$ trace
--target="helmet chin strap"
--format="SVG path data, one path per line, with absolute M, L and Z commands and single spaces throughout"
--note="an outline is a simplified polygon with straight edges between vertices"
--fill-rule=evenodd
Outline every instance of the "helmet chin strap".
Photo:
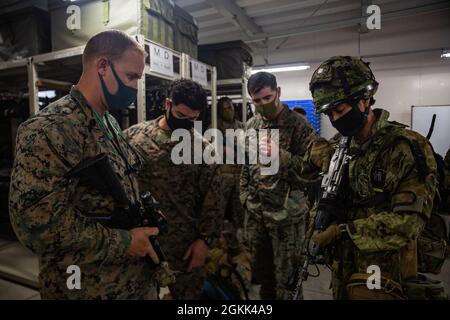
M 363 112 L 360 110 L 359 105 L 359 101 L 363 100 L 359 98 L 354 98 L 356 99 L 352 99 L 349 103 L 353 109 L 363 114 L 365 119 L 367 120 L 369 112 L 369 106 L 367 106 Z
M 359 98 L 354 98 L 350 103 L 350 104 L 352 107 L 354 109 L 361 114 L 362 114 L 363 118 L 363 120 L 361 124 L 361 126 L 358 133 L 362 130 L 367 122 L 368 122 L 369 106 L 366 107 L 364 111 L 361 111 L 359 107 L 359 101 L 363 100 Z

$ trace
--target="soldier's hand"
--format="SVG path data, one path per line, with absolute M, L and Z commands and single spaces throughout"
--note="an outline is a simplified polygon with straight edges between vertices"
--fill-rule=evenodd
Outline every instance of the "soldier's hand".
M 205 264 L 206 258 L 208 254 L 208 247 L 204 241 L 200 239 L 198 239 L 191 244 L 186 252 L 184 257 L 183 260 L 188 260 L 186 259 L 190 258 L 190 261 L 188 265 L 187 271 L 189 272 L 194 268 L 201 267 Z
M 261 137 L 260 136 L 259 145 L 259 152 L 263 154 L 268 157 L 272 157 L 272 153 L 278 153 L 279 147 L 277 143 L 271 138 L 270 134 L 268 134 Z
M 268 134 L 267 136 L 260 137 L 259 143 L 260 153 L 261 153 L 268 157 L 271 157 L 272 147 L 272 142 Z
M 311 238 L 312 241 L 321 248 L 323 248 L 327 246 L 341 237 L 341 230 L 339 226 L 335 224 L 331 224 L 327 229 L 322 232 L 318 233 L 318 232 L 314 233 Z
M 135 228 L 130 230 L 132 239 L 131 244 L 128 250 L 128 254 L 133 257 L 144 257 L 149 254 L 154 263 L 158 264 L 159 260 L 157 255 L 153 248 L 149 239 L 150 236 L 154 236 L 158 234 L 158 228 L 141 227 Z

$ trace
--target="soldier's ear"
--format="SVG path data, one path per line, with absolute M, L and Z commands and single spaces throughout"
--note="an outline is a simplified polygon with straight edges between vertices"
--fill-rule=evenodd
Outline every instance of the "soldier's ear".
M 368 99 L 361 99 L 359 102 L 358 106 L 361 112 L 364 112 L 369 108 L 370 104 L 370 100 Z
M 166 111 L 170 111 L 169 110 L 172 106 L 172 104 L 170 98 L 166 98 L 165 103 L 165 104 Z
M 106 75 L 106 71 L 107 67 L 109 64 L 107 59 L 103 57 L 96 59 L 96 65 L 97 71 L 101 76 L 105 76 Z

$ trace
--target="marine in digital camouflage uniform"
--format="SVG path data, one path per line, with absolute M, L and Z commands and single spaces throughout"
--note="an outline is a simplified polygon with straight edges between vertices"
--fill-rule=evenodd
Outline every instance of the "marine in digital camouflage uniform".
M 227 141 L 226 130 L 245 130 L 245 124 L 235 118 L 235 108 L 230 98 L 226 97 L 222 97 L 217 104 L 218 118 L 218 128 L 221 132 L 223 136 L 223 150 L 224 164 L 219 166 L 219 171 L 221 179 L 224 211 L 224 225 L 222 230 L 220 239 L 217 244 L 209 253 L 209 257 L 207 267 L 208 273 L 223 278 L 232 289 L 236 290 L 236 294 L 244 298 L 245 294 L 245 290 L 249 290 L 251 283 L 251 271 L 250 254 L 243 241 L 243 232 L 244 210 L 239 198 L 239 192 L 240 176 L 242 169 L 242 164 L 238 164 L 237 159 L 237 145 L 231 140 Z M 226 164 L 226 156 L 229 149 L 233 145 L 234 151 L 233 164 Z M 240 277 L 239 281 L 236 277 Z
M 302 254 L 305 235 L 305 221 L 309 208 L 308 201 L 303 192 L 303 187 L 297 173 L 300 171 L 301 161 L 310 143 L 317 139 L 317 135 L 303 116 L 291 110 L 280 102 L 280 90 L 273 75 L 265 72 L 261 72 L 252 76 L 249 80 L 248 90 L 256 107 L 257 114 L 246 123 L 246 130 L 279 129 L 279 169 L 277 173 L 272 175 L 261 175 L 261 163 L 244 165 L 241 176 L 240 190 L 240 197 L 246 211 L 244 225 L 245 237 L 253 258 L 252 269 L 256 283 L 261 284 L 260 295 L 262 299 L 289 299 L 292 288 L 292 277 L 297 267 L 301 266 L 303 258 Z
M 188 109 L 192 113 L 206 107 L 206 95 L 199 85 L 189 80 L 180 80 L 173 83 L 171 91 L 171 99 L 166 101 L 167 115 L 135 125 L 125 131 L 129 143 L 135 147 L 141 155 L 144 163 L 143 169 L 139 173 L 139 181 L 141 189 L 150 191 L 159 202 L 168 222 L 168 233 L 160 236 L 162 248 L 167 255 L 171 267 L 177 274 L 176 283 L 169 286 L 171 294 L 174 299 L 200 299 L 203 292 L 203 286 L 205 278 L 205 269 L 203 265 L 188 271 L 189 260 L 183 260 L 189 247 L 195 242 L 202 241 L 209 247 L 214 239 L 218 239 L 222 227 L 223 215 L 223 209 L 220 177 L 216 165 L 198 164 L 174 164 L 171 158 L 171 151 L 179 141 L 171 141 L 172 131 L 183 127 L 192 131 L 188 120 L 184 118 L 184 124 L 180 125 L 183 120 L 173 115 L 181 108 Z M 164 128 L 160 126 L 162 120 L 166 120 L 170 127 Z M 193 148 L 190 155 L 194 155 Z M 193 140 L 191 146 L 194 148 Z
M 310 86 L 317 112 L 327 114 L 340 133 L 351 138 L 349 153 L 351 157 L 343 193 L 347 195 L 340 211 L 347 222 L 346 232 L 342 233 L 340 228 L 335 224 L 312 238 L 319 245 L 326 248 L 328 261 L 332 266 L 332 281 L 333 295 L 335 299 L 391 299 L 406 298 L 401 288 L 409 280 L 414 279 L 417 275 L 417 239 L 431 213 L 436 189 L 436 164 L 432 150 L 426 139 L 419 134 L 409 130 L 402 124 L 388 120 L 390 113 L 382 109 L 370 109 L 378 85 L 368 65 L 357 57 L 333 57 L 321 64 L 312 77 Z M 333 151 L 332 147 L 339 139 L 340 135 L 330 141 L 328 148 L 323 142 L 308 149 L 303 166 L 304 174 L 314 168 L 318 171 L 326 171 Z M 368 290 L 364 280 L 368 277 L 367 268 L 372 265 L 379 266 L 382 274 L 382 289 Z
M 68 95 L 53 103 L 20 125 L 17 135 L 15 160 L 11 178 L 9 205 L 12 227 L 21 242 L 39 256 L 39 285 L 42 299 L 156 299 L 154 271 L 143 258 L 133 257 L 127 253 L 133 238 L 130 231 L 106 227 L 103 223 L 115 212 L 115 203 L 111 196 L 102 194 L 91 186 L 77 178 L 67 179 L 65 174 L 81 162 L 102 153 L 106 154 L 113 169 L 120 181 L 130 202 L 138 203 L 138 183 L 135 177 L 126 173 L 130 168 L 138 166 L 136 154 L 124 140 L 117 122 L 107 111 L 103 118 L 92 107 L 78 88 L 88 86 L 92 89 L 90 98 L 96 97 L 99 106 L 101 89 L 99 77 L 111 76 L 111 62 L 106 62 L 109 55 L 117 54 L 114 61 L 118 61 L 121 54 L 137 59 L 143 56 L 143 52 L 133 40 L 121 32 L 109 31 L 92 38 L 86 47 L 83 59 L 90 61 L 77 87 L 73 87 Z M 79 266 L 81 273 L 81 289 L 69 290 L 66 282 L 71 274 L 66 272 L 70 265 Z M 116 50 L 103 54 L 96 51 L 98 46 L 113 38 Z M 97 66 L 92 65 L 93 59 L 101 65 L 102 75 L 97 72 Z M 130 65 L 115 62 L 117 70 Z M 133 62 L 133 71 L 138 62 Z M 86 81 L 90 75 L 92 81 Z
M 51 104 L 36 116 L 31 118 L 21 125 L 18 131 L 15 165 L 12 174 L 10 194 L 10 211 L 12 224 L 18 237 L 23 244 L 39 255 L 40 268 L 39 279 L 41 298 L 46 299 L 83 299 L 112 298 L 116 299 L 155 298 L 155 288 L 153 284 L 153 273 L 144 259 L 130 258 L 126 253 L 131 240 L 129 231 L 108 228 L 90 219 L 94 216 L 110 216 L 114 209 L 114 202 L 111 197 L 102 195 L 96 190 L 89 186 L 65 179 L 64 175 L 82 160 L 103 153 L 107 154 L 115 172 L 120 178 L 129 199 L 136 200 L 138 187 L 136 178 L 130 179 L 125 173 L 127 166 L 122 157 L 107 138 L 99 126 L 91 108 L 78 90 L 72 89 L 70 94 Z M 117 137 L 121 149 L 130 164 L 136 164 L 136 157 L 121 136 L 119 126 L 111 115 L 106 115 L 117 131 L 110 133 Z M 70 265 L 78 265 L 81 270 L 81 290 L 68 290 L 66 282 L 69 275 L 65 272 Z
M 237 164 L 237 149 L 234 150 L 234 164 L 226 164 L 226 143 L 226 130 L 232 130 L 245 129 L 245 124 L 235 118 L 235 110 L 231 99 L 225 97 L 218 100 L 218 129 L 222 132 L 224 139 L 224 164 L 220 166 L 220 170 L 222 178 L 222 195 L 225 200 L 225 219 L 229 220 L 234 225 L 234 232 L 237 232 L 237 229 L 243 227 L 244 211 L 239 198 L 239 190 L 240 176 L 242 168 L 242 164 Z M 229 141 L 228 143 L 229 147 L 233 141 Z

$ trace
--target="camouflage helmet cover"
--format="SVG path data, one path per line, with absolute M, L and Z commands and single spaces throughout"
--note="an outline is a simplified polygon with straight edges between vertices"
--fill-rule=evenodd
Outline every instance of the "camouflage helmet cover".
M 374 95 L 378 87 L 378 83 L 369 67 L 369 63 L 355 57 L 345 56 L 335 56 L 322 63 L 314 73 L 310 82 L 310 90 L 312 94 L 317 113 L 322 113 L 347 100 L 356 98 L 363 99 L 369 99 Z

